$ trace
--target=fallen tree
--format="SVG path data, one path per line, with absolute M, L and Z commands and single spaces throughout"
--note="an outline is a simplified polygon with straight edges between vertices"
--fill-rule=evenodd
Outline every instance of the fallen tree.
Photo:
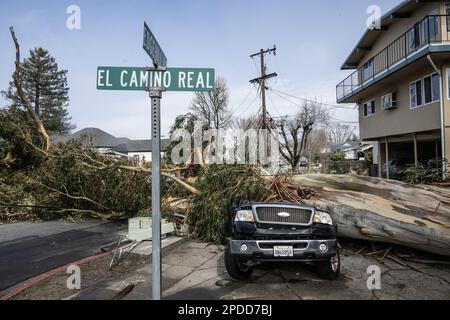
M 338 225 L 338 235 L 343 237 L 384 242 L 402 245 L 441 255 L 450 256 L 450 189 L 434 186 L 419 185 L 415 186 L 397 181 L 350 175 L 305 175 L 293 177 L 290 182 L 291 187 L 298 188 L 313 188 L 318 192 L 308 199 L 303 199 L 302 202 L 312 205 L 331 214 Z
M 22 87 L 22 83 L 20 63 L 20 46 L 14 31 L 13 27 L 10 27 L 10 31 L 15 47 L 16 52 L 15 69 L 13 76 L 13 82 L 16 89 L 18 95 L 22 103 L 26 108 L 28 112 L 34 123 L 37 130 L 45 142 L 46 144 L 46 151 L 50 153 L 53 147 L 51 139 L 39 116 L 34 110 Z
M 248 202 L 257 201 L 302 203 L 312 205 L 316 208 L 330 213 L 338 226 L 339 237 L 390 243 L 418 249 L 428 252 L 450 257 L 450 189 L 427 185 L 412 185 L 397 181 L 351 175 L 301 175 L 292 177 L 284 176 L 266 176 L 262 185 L 260 180 L 260 176 L 256 169 L 246 168 L 232 170 L 235 166 L 218 166 L 202 172 L 203 177 L 197 187 L 202 192 L 193 197 L 201 206 L 188 207 L 187 211 L 191 211 L 190 222 L 196 231 L 199 225 L 202 226 L 195 235 L 210 240 L 221 240 L 221 235 L 226 229 L 228 204 L 233 201 L 239 201 L 241 196 Z M 252 183 L 259 186 L 258 196 L 252 196 L 247 185 L 242 185 L 251 177 Z

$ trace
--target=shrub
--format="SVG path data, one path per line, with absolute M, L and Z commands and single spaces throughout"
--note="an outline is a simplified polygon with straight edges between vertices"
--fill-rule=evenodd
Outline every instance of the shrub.
M 447 160 L 429 160 L 426 164 L 419 163 L 417 166 L 413 165 L 408 166 L 404 173 L 403 177 L 404 181 L 413 184 L 430 184 L 430 183 L 442 181 L 443 170 L 449 172 L 449 168 Z
M 330 158 L 332 162 L 333 161 L 344 161 L 345 159 L 345 155 L 342 153 L 335 153 L 333 154 L 332 154 Z

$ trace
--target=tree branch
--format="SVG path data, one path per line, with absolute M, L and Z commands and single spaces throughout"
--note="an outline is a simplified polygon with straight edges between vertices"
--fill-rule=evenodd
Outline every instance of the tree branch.
M 40 119 L 38 114 L 34 111 L 32 106 L 26 95 L 23 90 L 21 85 L 20 64 L 20 47 L 13 28 L 11 25 L 10 30 L 13 41 L 15 45 L 16 52 L 15 71 L 13 75 L 13 81 L 17 91 L 18 96 L 19 96 L 22 103 L 26 108 L 28 112 L 32 118 L 40 134 L 46 143 L 46 151 L 51 153 L 52 147 L 52 143 L 50 137 L 47 132 L 41 120 Z
M 200 195 L 201 191 L 190 185 L 178 178 L 170 174 L 165 172 L 161 172 L 161 175 L 168 178 L 172 180 L 176 183 L 183 187 L 193 194 L 196 195 Z M 124 166 L 120 166 L 122 169 L 131 171 L 144 173 L 151 174 L 151 169 L 142 168 L 140 167 Z

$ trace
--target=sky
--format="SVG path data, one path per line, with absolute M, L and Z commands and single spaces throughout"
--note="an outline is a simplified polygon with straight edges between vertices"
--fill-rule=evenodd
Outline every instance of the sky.
M 54 56 L 60 68 L 68 70 L 69 95 L 70 99 L 68 110 L 77 129 L 97 127 L 119 137 L 135 139 L 149 139 L 151 134 L 150 125 L 150 100 L 146 92 L 120 91 L 97 91 L 96 86 L 96 66 L 120 66 L 143 67 L 151 65 L 151 60 L 142 48 L 143 23 L 146 21 L 165 53 L 170 67 L 194 67 L 215 68 L 217 74 L 225 79 L 230 91 L 230 109 L 236 117 L 247 117 L 257 112 L 260 106 L 256 88 L 248 81 L 259 76 L 259 59 L 252 60 L 249 55 L 262 49 L 277 47 L 276 56 L 270 55 L 266 57 L 268 72 L 275 72 L 279 75 L 267 83 L 270 88 L 301 98 L 315 99 L 332 105 L 336 105 L 335 86 L 350 73 L 339 69 L 365 31 L 369 5 L 378 5 L 383 13 L 393 8 L 401 0 L 344 0 L 340 1 L 322 0 L 309 1 L 305 0 L 165 0 L 112 0 L 55 0 L 25 1 L 0 0 L 0 90 L 6 90 L 14 69 L 15 53 L 8 26 L 14 26 L 22 51 L 22 57 L 27 57 L 30 49 L 42 46 Z M 176 116 L 188 112 L 193 93 L 165 92 L 161 102 L 161 117 L 162 135 L 167 136 Z M 268 112 L 274 117 L 295 113 L 301 100 L 269 91 L 267 99 Z M 81 30 L 70 30 L 65 25 L 70 15 L 66 9 L 71 5 L 78 5 L 81 11 Z M 357 122 L 357 110 L 329 108 L 335 121 Z M 7 105 L 7 101 L 0 97 L 0 107 Z

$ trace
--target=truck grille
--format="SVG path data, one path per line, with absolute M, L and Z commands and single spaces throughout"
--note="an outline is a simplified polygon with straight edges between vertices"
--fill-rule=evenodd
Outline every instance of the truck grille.
M 312 214 L 313 214 L 312 209 L 307 209 L 291 207 L 273 206 L 263 206 L 259 207 L 256 207 L 256 213 L 257 219 L 260 223 L 279 224 L 302 225 L 309 224 Z M 284 212 L 284 216 L 279 214 Z

